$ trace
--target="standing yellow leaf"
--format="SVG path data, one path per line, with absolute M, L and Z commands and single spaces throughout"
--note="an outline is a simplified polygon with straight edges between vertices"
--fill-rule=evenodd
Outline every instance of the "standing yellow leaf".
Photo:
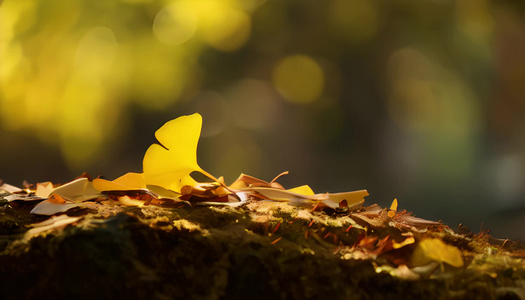
M 155 135 L 160 144 L 152 144 L 147 151 L 144 157 L 143 164 L 144 177 L 147 185 L 156 185 L 180 193 L 181 188 L 186 185 L 195 186 L 196 182 L 189 174 L 195 171 L 200 172 L 209 177 L 215 180 L 215 178 L 201 168 L 197 162 L 197 147 L 202 125 L 202 118 L 200 114 L 196 113 L 188 116 L 183 116 L 165 123 L 161 128 L 156 131 Z

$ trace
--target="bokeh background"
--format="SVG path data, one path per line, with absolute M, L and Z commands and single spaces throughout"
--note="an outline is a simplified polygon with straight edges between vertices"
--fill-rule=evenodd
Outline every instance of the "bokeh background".
M 0 179 L 20 186 L 23 180 L 65 182 L 84 172 L 114 178 L 130 171 L 141 172 L 144 152 L 155 140 L 154 131 L 167 121 L 184 114 L 199 112 L 204 116 L 204 128 L 198 151 L 199 165 L 216 176 L 224 175 L 230 183 L 242 172 L 268 180 L 286 169 L 291 173 L 280 180 L 287 188 L 308 183 L 316 192 L 337 192 L 366 188 L 371 193 L 366 202 L 387 206 L 397 197 L 400 207 L 426 219 L 442 220 L 454 228 L 461 222 L 476 232 L 489 229 L 497 237 L 525 240 L 525 42 L 525 9 L 521 1 L 464 0 L 460 1 L 385 1 L 363 0 L 288 1 L 266 0 L 0 0 Z

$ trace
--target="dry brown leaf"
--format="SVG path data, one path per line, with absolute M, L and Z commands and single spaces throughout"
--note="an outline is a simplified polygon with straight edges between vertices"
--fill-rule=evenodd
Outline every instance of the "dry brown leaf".
M 9 201 L 7 202 L 18 201 L 40 201 L 46 198 L 43 198 L 35 196 L 30 196 L 26 194 L 9 194 L 11 195 L 3 196 L 2 197 L 3 199 Z
M 31 225 L 34 227 L 26 232 L 24 239 L 27 239 L 46 231 L 51 230 L 62 228 L 68 225 L 76 222 L 83 217 L 70 217 L 66 215 L 61 215 L 59 216 L 54 216 L 47 220 L 36 224 Z
M 79 178 L 58 187 L 52 190 L 51 194 L 55 194 L 60 196 L 70 202 L 79 203 L 88 200 L 100 197 L 100 192 L 94 188 L 92 183 L 86 178 Z
M 79 204 L 75 203 L 71 203 L 57 204 L 52 202 L 48 200 L 44 200 L 38 204 L 32 209 L 30 213 L 32 214 L 47 215 L 53 215 L 59 213 L 64 212 L 72 208 L 79 206 Z
M 18 193 L 23 191 L 23 190 L 17 187 L 6 183 L 2 183 L 0 186 L 0 192 L 3 191 L 9 193 Z

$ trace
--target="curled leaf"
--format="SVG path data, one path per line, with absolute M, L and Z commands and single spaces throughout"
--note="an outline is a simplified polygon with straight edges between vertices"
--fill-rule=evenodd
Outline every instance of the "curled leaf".
M 260 194 L 261 198 L 276 201 L 283 201 L 281 202 L 292 201 L 311 200 L 318 200 L 314 195 L 304 195 L 290 191 L 272 188 L 264 187 L 252 187 L 244 189 L 253 192 Z
M 275 181 L 283 175 L 289 174 L 287 171 L 283 172 L 274 178 L 271 182 L 267 182 L 258 178 L 243 173 L 228 187 L 231 189 L 241 189 L 251 187 L 261 187 L 281 189 L 284 190 L 284 188 L 280 184 Z
M 243 189 L 245 190 L 254 192 L 263 198 L 269 200 L 286 202 L 287 201 L 292 205 L 296 205 L 309 204 L 321 202 L 326 205 L 332 208 L 339 207 L 339 203 L 346 200 L 348 207 L 359 205 L 364 202 L 364 197 L 368 196 L 368 192 L 365 190 L 341 193 L 335 193 L 313 194 L 313 191 L 308 187 L 303 186 L 292 190 L 282 190 L 273 188 L 259 187 L 254 187 Z M 302 193 L 295 193 L 300 192 Z
M 79 178 L 56 188 L 51 191 L 50 194 L 55 194 L 59 196 L 68 201 L 72 202 L 77 203 L 96 198 L 100 196 L 99 191 L 94 188 L 92 183 L 86 178 Z

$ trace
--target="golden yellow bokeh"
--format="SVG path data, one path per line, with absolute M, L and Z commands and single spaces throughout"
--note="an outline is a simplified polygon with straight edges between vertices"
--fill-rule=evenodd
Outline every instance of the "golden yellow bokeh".
M 237 50 L 247 42 L 251 33 L 251 20 L 249 15 L 243 11 L 234 7 L 220 5 L 220 1 L 215 3 L 213 1 L 202 9 L 201 24 L 201 30 L 203 38 L 209 45 L 216 49 L 228 52 Z
M 354 43 L 362 43 L 371 40 L 377 33 L 379 26 L 379 13 L 373 1 L 365 0 L 335 0 L 332 5 L 329 11 L 329 19 L 334 29 L 335 33 L 344 39 Z
M 273 83 L 281 95 L 286 99 L 294 103 L 311 103 L 319 97 L 323 91 L 324 85 L 324 74 L 322 69 L 318 63 L 309 56 L 299 54 L 286 57 L 278 62 L 274 70 L 272 79 Z
M 456 19 L 461 30 L 476 44 L 485 44 L 489 43 L 493 33 L 494 27 L 494 21 L 490 9 L 489 0 L 466 0 L 456 2 Z
M 158 40 L 168 45 L 179 45 L 184 43 L 194 36 L 198 26 L 199 20 L 191 4 L 186 1 L 177 1 L 162 8 L 156 15 L 153 25 L 153 32 Z
M 103 145 L 111 144 L 118 135 L 115 125 L 119 120 L 126 120 L 126 107 L 134 101 L 143 109 L 160 111 L 180 100 L 190 83 L 199 83 L 198 56 L 208 47 L 227 52 L 238 51 L 248 40 L 251 33 L 251 9 L 256 3 L 252 1 L 249 6 L 235 0 L 175 0 L 161 3 L 145 0 L 107 1 L 72 0 L 67 2 L 51 1 L 4 0 L 0 7 L 0 124 L 6 131 L 30 130 L 46 144 L 59 146 L 66 164 L 72 169 L 79 171 L 107 155 L 109 149 Z

